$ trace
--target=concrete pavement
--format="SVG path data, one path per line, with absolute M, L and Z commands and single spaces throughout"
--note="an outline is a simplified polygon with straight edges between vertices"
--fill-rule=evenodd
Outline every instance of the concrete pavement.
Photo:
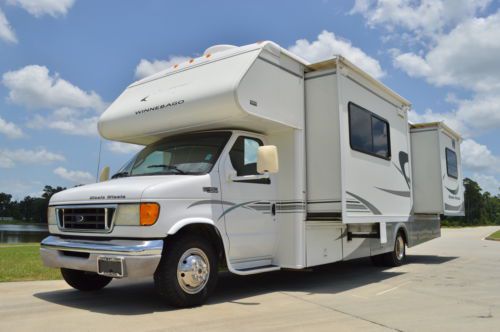
M 500 330 L 500 242 L 482 239 L 500 227 L 482 227 L 461 229 L 443 229 L 443 237 L 408 250 L 409 264 L 398 268 L 386 269 L 373 267 L 368 259 L 335 264 L 303 272 L 282 271 L 274 273 L 243 277 L 221 274 L 218 287 L 208 304 L 198 308 L 178 310 L 168 308 L 155 296 L 152 280 L 116 280 L 100 292 L 88 294 L 72 290 L 62 281 L 0 283 L 0 331 L 181 331 L 254 331 L 258 330 L 317 331 L 350 331 L 354 330 L 375 331 L 395 330 L 400 331 L 489 331 Z

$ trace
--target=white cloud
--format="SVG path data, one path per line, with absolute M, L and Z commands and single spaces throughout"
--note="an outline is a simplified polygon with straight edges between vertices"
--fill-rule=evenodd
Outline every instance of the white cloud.
M 15 124 L 11 122 L 7 122 L 7 121 L 0 117 L 0 134 L 3 134 L 9 138 L 14 139 L 23 137 L 24 135 L 23 131 L 17 126 Z
M 81 171 L 75 170 L 66 170 L 68 169 L 61 167 L 57 167 L 53 172 L 60 177 L 66 180 L 76 184 L 86 184 L 90 183 L 95 182 L 95 178 L 88 172 Z
M 189 57 L 181 56 L 171 56 L 166 60 L 156 60 L 150 61 L 145 59 L 141 59 L 135 70 L 135 77 L 139 79 L 152 75 L 161 71 L 169 68 L 175 65 L 189 60 Z
M 461 151 L 462 163 L 464 167 L 468 170 L 478 172 L 500 172 L 500 158 L 492 154 L 492 153 L 487 146 L 480 144 L 475 141 L 471 139 L 465 139 L 461 144 Z
M 402 54 L 394 55 L 393 62 L 394 66 L 405 71 L 409 76 L 414 77 L 424 77 L 428 76 L 432 74 L 432 69 L 428 63 L 421 57 L 415 54 L 411 53 L 406 53 Z
M 391 32 L 398 27 L 411 31 L 417 39 L 424 37 L 434 37 L 444 32 L 449 28 L 464 20 L 484 11 L 492 1 L 490 0 L 422 0 L 418 1 L 410 0 L 356 0 L 355 4 L 350 13 L 353 14 L 360 14 L 364 16 L 368 25 L 372 27 L 377 26 L 382 26 Z
M 458 107 L 456 111 L 457 118 L 464 123 L 464 126 L 469 126 L 475 133 L 473 134 L 479 133 L 484 130 L 495 129 L 500 129 L 500 90 L 499 93 L 477 94 L 471 99 L 459 100 L 456 102 Z
M 465 137 L 476 136 L 488 130 L 499 130 L 500 126 L 500 94 L 492 93 L 481 93 L 474 95 L 473 99 L 458 99 L 454 96 L 452 99 L 448 98 L 448 101 L 453 103 L 455 107 L 453 110 L 439 113 L 428 109 L 422 114 L 415 111 L 409 112 L 409 120 L 413 123 L 424 122 L 445 121 L 448 126 L 459 132 Z
M 0 188 L 2 188 L 2 191 L 6 191 L 13 196 L 13 200 L 22 200 L 25 196 L 37 197 L 41 196 L 40 188 L 43 188 L 43 183 L 36 181 L 30 181 L 26 179 L 13 178 L 9 178 L 5 177 L 7 178 L 0 179 Z
M 38 17 L 45 15 L 49 15 L 54 17 L 67 15 L 68 10 L 74 5 L 74 0 L 7 0 L 7 3 L 11 5 L 16 5 L 21 7 L 33 16 Z
M 456 112 L 449 112 L 437 113 L 430 109 L 426 109 L 423 113 L 418 113 L 417 111 L 413 110 L 408 113 L 409 122 L 414 123 L 437 122 L 444 121 L 446 124 L 448 126 L 462 135 L 466 137 L 470 136 L 471 129 L 469 129 L 462 119 L 458 118 Z
M 438 38 L 434 47 L 426 54 L 422 56 L 410 52 L 394 56 L 394 65 L 403 70 L 413 77 L 424 77 L 428 82 L 437 86 L 454 86 L 463 87 L 475 91 L 485 92 L 499 90 L 500 86 L 500 39 L 497 32 L 500 31 L 500 12 L 496 13 L 485 18 L 476 18 L 470 19 L 458 25 L 448 34 Z
M 99 95 L 93 91 L 87 92 L 61 78 L 56 74 L 50 75 L 48 68 L 44 66 L 34 65 L 29 65 L 18 70 L 4 73 L 2 83 L 9 89 L 9 93 L 8 97 L 11 102 L 30 108 L 50 108 L 54 109 L 66 107 L 69 108 L 87 108 L 99 111 L 103 110 L 105 104 Z
M 14 167 L 17 163 L 30 164 L 49 164 L 53 162 L 60 161 L 65 161 L 65 157 L 61 154 L 55 153 L 49 151 L 44 148 L 39 148 L 34 150 L 20 149 L 13 150 L 5 149 L 0 149 L 0 168 L 9 168 Z
M 88 113 L 82 110 L 76 110 L 64 108 L 55 111 L 51 114 L 47 116 L 42 116 L 37 114 L 28 121 L 27 125 L 29 128 L 40 129 L 45 129 L 45 128 L 57 130 L 66 134 L 88 136 L 98 135 L 97 124 L 99 117 Z
M 125 143 L 117 142 L 108 142 L 106 145 L 107 149 L 112 152 L 119 154 L 130 154 L 135 153 L 144 148 L 143 146 L 139 145 Z
M 17 38 L 14 31 L 4 13 L 0 8 L 0 39 L 1 39 L 7 42 L 13 43 L 17 43 Z
M 499 180 L 494 176 L 476 173 L 475 173 L 470 177 L 475 181 L 476 181 L 483 190 L 483 192 L 489 192 L 490 194 L 497 195 L 500 193 L 500 180 Z
M 422 117 L 427 118 L 443 118 L 451 122 L 453 127 L 467 135 L 474 135 L 479 134 L 484 130 L 500 129 L 500 39 L 497 34 L 500 29 L 500 11 L 485 18 L 475 18 L 467 20 L 458 25 L 447 34 L 436 39 L 436 44 L 426 54 L 418 55 L 410 52 L 401 54 L 393 51 L 393 57 L 394 66 L 403 70 L 410 76 L 424 78 L 427 82 L 436 86 L 449 86 L 462 88 L 472 91 L 473 95 L 469 99 L 448 98 L 448 102 L 455 104 L 456 109 L 443 113 L 426 112 Z
M 380 63 L 375 59 L 371 57 L 359 48 L 352 45 L 350 41 L 339 38 L 334 33 L 324 30 L 319 34 L 317 39 L 311 42 L 306 39 L 300 39 L 295 42 L 296 43 L 288 48 L 291 52 L 296 54 L 311 62 L 316 62 L 329 59 L 336 55 L 342 55 L 355 64 L 376 78 L 381 78 L 385 74 L 381 67 Z
M 59 77 L 58 73 L 50 75 L 47 66 L 29 65 L 18 70 L 5 73 L 2 82 L 9 90 L 8 98 L 10 102 L 32 109 L 50 109 L 54 111 L 47 115 L 36 114 L 28 121 L 27 126 L 31 128 L 43 129 L 45 128 L 57 130 L 67 134 L 78 135 L 97 135 L 97 126 L 98 116 L 104 109 L 106 105 L 98 94 L 92 91 L 86 91 Z

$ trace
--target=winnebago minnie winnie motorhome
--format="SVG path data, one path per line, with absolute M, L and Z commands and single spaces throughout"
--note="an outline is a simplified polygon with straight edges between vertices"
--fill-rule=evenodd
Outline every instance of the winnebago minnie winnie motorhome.
M 49 210 L 49 228 L 51 235 L 42 241 L 41 254 L 46 266 L 61 268 L 64 279 L 73 287 L 82 290 L 98 290 L 115 278 L 153 275 L 157 291 L 170 305 L 193 306 L 204 302 L 216 284 L 218 264 L 222 261 L 233 274 L 245 275 L 278 270 L 282 268 L 297 269 L 368 256 L 377 264 L 401 265 L 405 258 L 405 248 L 440 236 L 440 215 L 460 215 L 464 213 L 462 175 L 460 164 L 460 136 L 441 123 L 409 125 L 407 118 L 410 103 L 341 56 L 312 65 L 270 41 L 241 47 L 213 46 L 202 56 L 136 82 L 129 86 L 102 115 L 99 121 L 99 131 L 104 138 L 147 146 L 109 180 L 60 192 L 51 198 Z

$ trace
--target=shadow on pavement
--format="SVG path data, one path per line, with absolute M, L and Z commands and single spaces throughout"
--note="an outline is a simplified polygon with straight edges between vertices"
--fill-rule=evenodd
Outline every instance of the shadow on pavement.
M 251 306 L 261 304 L 250 298 L 262 294 L 277 292 L 304 292 L 308 294 L 334 294 L 375 283 L 403 274 L 404 272 L 392 271 L 386 268 L 375 267 L 371 265 L 370 259 L 364 258 L 355 260 L 327 265 L 305 270 L 285 270 L 269 273 L 246 276 L 239 276 L 225 272 L 220 273 L 217 287 L 206 305 L 228 302 L 243 305 Z M 69 289 L 56 291 L 37 293 L 34 296 L 45 301 L 61 305 L 99 313 L 114 315 L 135 315 L 176 310 L 165 305 L 155 292 L 153 283 L 152 279 L 126 280 L 128 279 L 114 281 L 106 288 L 100 291 L 87 293 Z M 408 257 L 408 264 L 440 264 L 445 263 L 457 257 L 414 255 Z

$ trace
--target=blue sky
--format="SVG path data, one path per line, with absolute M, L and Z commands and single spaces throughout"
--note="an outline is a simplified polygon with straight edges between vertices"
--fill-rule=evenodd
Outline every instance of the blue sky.
M 420 1 L 398 0 L 318 1 L 184 1 L 0 0 L 0 191 L 12 193 L 16 198 L 38 194 L 45 184 L 67 186 L 94 181 L 96 172 L 99 144 L 95 123 L 99 115 L 132 81 L 190 57 L 201 55 L 206 48 L 215 44 L 245 45 L 261 40 L 272 40 L 311 61 L 318 61 L 341 53 L 413 103 L 411 119 L 415 121 L 434 121 L 442 119 L 465 136 L 461 154 L 466 175 L 478 181 L 484 189 L 497 194 L 500 181 L 500 22 L 499 2 L 490 0 L 431 0 Z M 137 148 L 102 141 L 102 163 L 115 170 L 133 155 Z

